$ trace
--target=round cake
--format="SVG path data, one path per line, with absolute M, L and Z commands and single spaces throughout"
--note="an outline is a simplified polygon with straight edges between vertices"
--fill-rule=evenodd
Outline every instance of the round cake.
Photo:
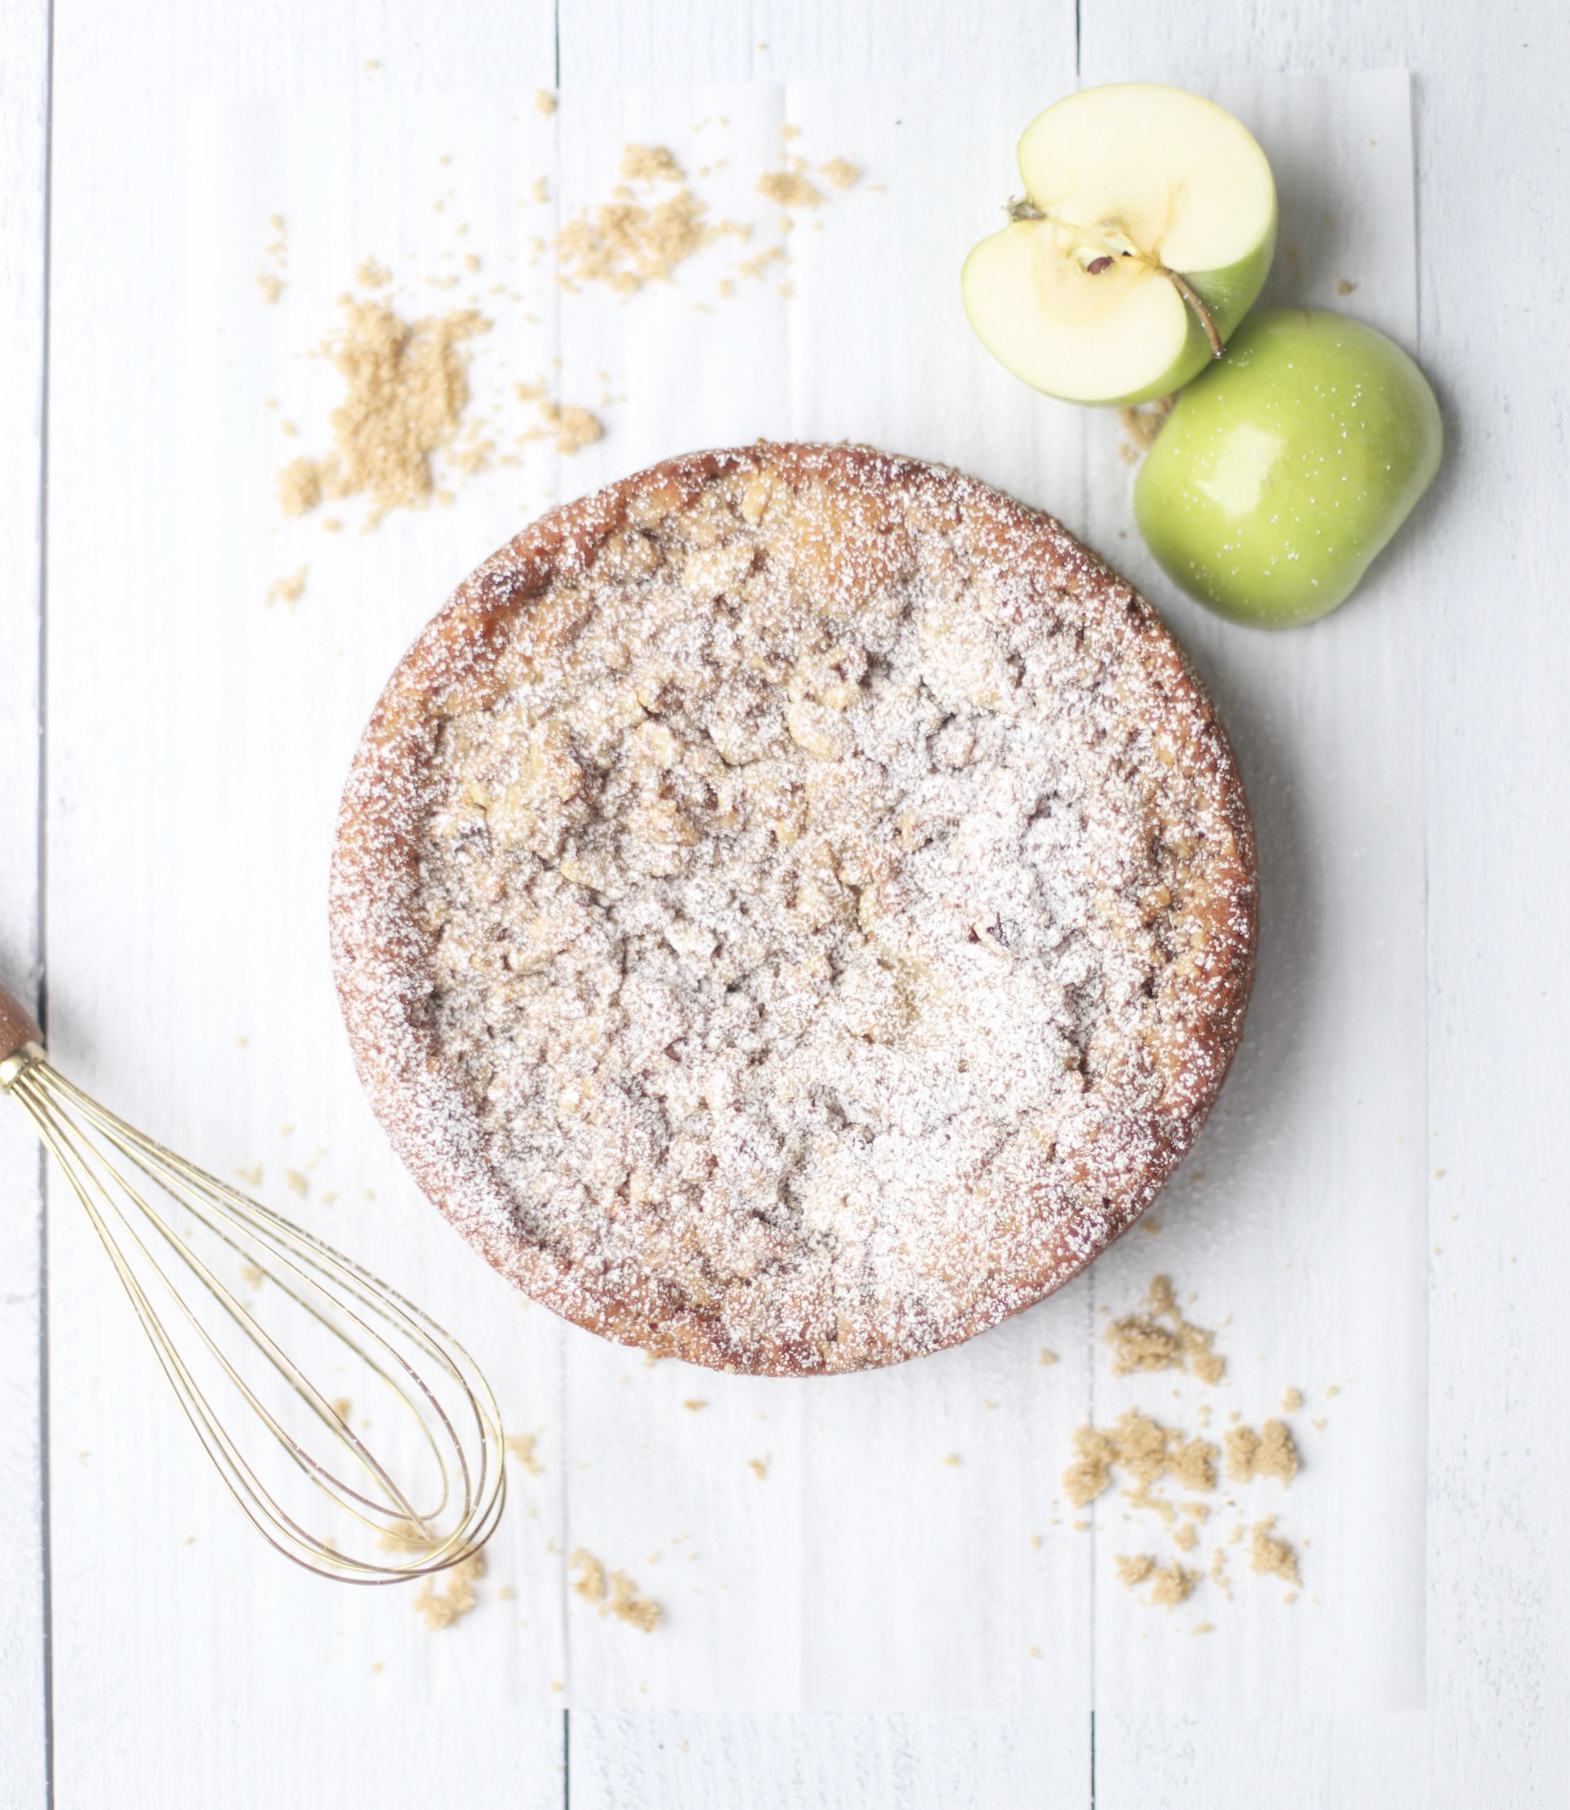
M 489 1261 L 532 1297 L 608 1338 L 716 1367 L 768 1374 L 834 1373 L 896 1361 L 962 1341 L 1059 1287 L 1134 1222 L 1181 1158 L 1214 1101 L 1241 1033 L 1256 945 L 1256 871 L 1247 806 L 1229 745 L 1187 661 L 1146 602 L 1055 522 L 956 472 L 854 446 L 760 445 L 676 459 L 546 515 L 469 577 L 394 672 L 357 753 L 342 804 L 330 899 L 335 969 L 355 1058 L 374 1108 L 419 1185 Z

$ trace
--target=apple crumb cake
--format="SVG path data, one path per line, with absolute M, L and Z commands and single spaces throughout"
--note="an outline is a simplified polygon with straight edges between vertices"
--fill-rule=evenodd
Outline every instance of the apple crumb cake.
M 1242 1029 L 1256 942 L 1256 877 L 1249 817 L 1233 757 L 1205 693 L 1151 608 L 1055 522 L 958 473 L 855 446 L 761 445 L 676 459 L 545 516 L 467 579 L 394 673 L 358 751 L 341 808 L 331 907 L 336 975 L 356 1060 L 376 1111 L 426 1194 L 511 1281 L 580 1325 L 651 1352 L 761 1374 L 847 1371 L 937 1350 L 997 1322 L 1066 1281 L 1135 1220 L 1183 1154 L 1214 1101 Z

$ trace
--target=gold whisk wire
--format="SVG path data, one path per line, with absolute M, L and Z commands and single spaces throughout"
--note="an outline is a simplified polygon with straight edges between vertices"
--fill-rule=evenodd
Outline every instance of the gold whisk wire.
M 47 1060 L 29 1016 L 0 988 L 0 1086 L 24 1108 L 85 1210 L 197 1437 L 246 1516 L 274 1548 L 316 1574 L 364 1584 L 394 1583 L 438 1571 L 468 1558 L 488 1540 L 504 1507 L 503 1433 L 494 1397 L 473 1358 L 422 1311 L 353 1260 L 139 1132 L 68 1081 Z M 177 1229 L 160 1195 L 244 1265 L 252 1287 L 267 1288 L 299 1310 L 299 1327 L 358 1363 L 404 1410 L 434 1502 L 394 1478 L 401 1467 L 384 1459 L 349 1424 L 347 1403 L 332 1400 L 192 1244 L 193 1232 Z M 361 1540 L 362 1551 L 312 1527 L 269 1481 L 211 1400 L 214 1383 L 228 1385 L 267 1439 L 263 1447 L 327 1503 Z M 231 1332 L 327 1442 L 330 1459 L 310 1449 L 222 1341 Z M 174 1311 L 160 1314 L 148 1286 L 160 1287 Z M 184 1289 L 171 1272 L 176 1258 L 186 1274 Z M 205 1385 L 188 1351 L 211 1371 Z M 185 1351 L 170 1324 L 189 1337 Z

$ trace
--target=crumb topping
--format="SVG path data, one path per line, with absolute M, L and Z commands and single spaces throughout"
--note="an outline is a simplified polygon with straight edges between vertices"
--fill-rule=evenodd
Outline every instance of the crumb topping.
M 425 1072 L 448 1078 L 438 1143 L 462 1115 L 491 1200 L 479 1232 L 546 1257 L 555 1305 L 650 1348 L 751 1368 L 841 1369 L 934 1349 L 1041 1295 L 1128 1224 L 1178 1158 L 1217 1088 L 1239 1027 L 1253 932 L 1252 857 L 1230 757 L 1199 692 L 1148 610 L 1059 529 L 957 475 L 853 450 L 762 448 L 644 474 L 485 646 L 480 679 L 453 660 L 428 678 L 421 761 L 405 802 L 415 853 L 393 978 Z M 1171 1309 L 1177 1360 L 1203 1371 L 1209 1341 Z M 521 585 L 525 568 L 506 552 L 474 581 L 490 596 Z M 349 886 L 362 927 L 385 906 Z

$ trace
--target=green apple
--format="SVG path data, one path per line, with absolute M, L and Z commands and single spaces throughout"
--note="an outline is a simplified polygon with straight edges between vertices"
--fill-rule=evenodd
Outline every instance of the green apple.
M 1044 393 L 1081 403 L 1132 404 L 1171 392 L 1191 380 L 1220 350 L 1257 296 L 1271 265 L 1277 228 L 1276 192 L 1268 162 L 1255 140 L 1233 116 L 1201 96 L 1157 84 L 1116 84 L 1075 92 L 1038 115 L 1019 140 L 1018 160 L 1027 198 L 1010 206 L 1010 224 L 973 247 L 960 280 L 966 311 L 981 341 L 1011 372 Z
M 1224 358 L 1182 392 L 1136 479 L 1133 507 L 1140 532 L 1161 567 L 1184 591 L 1223 615 L 1259 626 L 1293 626 L 1325 615 L 1346 599 L 1429 485 L 1440 463 L 1443 427 L 1434 394 L 1415 362 L 1389 338 L 1365 325 L 1331 313 L 1294 309 L 1256 312 L 1239 329 Z

